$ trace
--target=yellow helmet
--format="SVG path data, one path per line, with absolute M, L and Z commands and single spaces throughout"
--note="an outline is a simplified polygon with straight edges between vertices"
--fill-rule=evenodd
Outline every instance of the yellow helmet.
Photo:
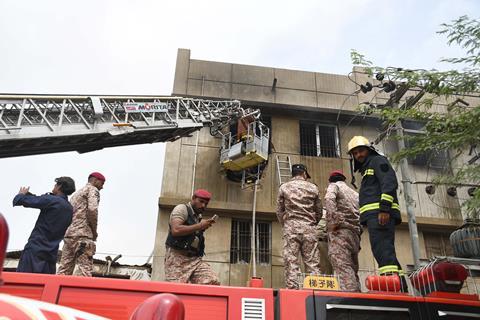
M 348 146 L 348 153 L 352 153 L 350 152 L 355 148 L 360 146 L 371 147 L 371 145 L 368 139 L 363 136 L 355 136 L 349 141 Z

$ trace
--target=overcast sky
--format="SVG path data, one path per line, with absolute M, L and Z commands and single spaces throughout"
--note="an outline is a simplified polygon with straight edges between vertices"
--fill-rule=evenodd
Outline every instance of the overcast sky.
M 478 18 L 480 13 L 480 2 L 475 0 L 375 1 L 371 0 L 301 1 L 221 0 L 217 1 L 99 0 L 68 1 L 64 0 L 0 0 L 0 93 L 68 94 L 169 95 L 172 90 L 177 48 L 192 49 L 192 58 L 199 59 L 331 73 L 346 74 L 351 70 L 349 52 L 353 48 L 361 52 L 378 65 L 431 68 L 440 68 L 439 58 L 458 54 L 459 50 L 447 47 L 443 36 L 434 34 L 441 24 L 465 14 Z M 31 186 L 32 192 L 40 194 L 52 190 L 54 177 L 66 175 L 74 177 L 78 188 L 83 186 L 90 171 L 100 171 L 107 177 L 99 212 L 98 259 L 105 256 L 101 253 L 123 254 L 122 263 L 143 263 L 152 251 L 157 217 L 157 203 L 160 192 L 165 148 L 163 144 L 111 148 L 82 155 L 72 152 L 47 155 L 1 159 L 0 210 L 6 215 L 11 232 L 8 250 L 23 249 L 37 217 L 38 210 L 12 207 L 11 201 L 20 186 Z

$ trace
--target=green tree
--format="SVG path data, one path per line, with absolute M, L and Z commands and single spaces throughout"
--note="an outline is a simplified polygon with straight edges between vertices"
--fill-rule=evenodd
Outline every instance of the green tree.
M 361 54 L 353 50 L 351 56 L 353 64 L 362 67 L 371 76 L 379 74 L 398 84 L 403 83 L 413 90 L 423 91 L 425 95 L 419 102 L 407 108 L 398 108 L 384 107 L 380 105 L 370 106 L 372 112 L 378 113 L 385 121 L 386 127 L 393 128 L 400 120 L 415 120 L 425 123 L 423 135 L 408 136 L 410 147 L 400 151 L 392 157 L 395 161 L 425 153 L 436 154 L 445 150 L 449 150 L 450 160 L 456 163 L 455 171 L 445 172 L 434 179 L 433 183 L 447 183 L 452 185 L 466 183 L 480 184 L 480 160 L 471 163 L 460 161 L 460 157 L 475 147 L 480 151 L 480 104 L 478 98 L 480 98 L 480 21 L 464 16 L 449 23 L 442 24 L 438 33 L 446 36 L 448 45 L 456 45 L 463 49 L 463 56 L 455 58 L 444 58 L 439 61 L 446 63 L 452 69 L 445 71 L 416 69 L 416 70 L 392 67 L 383 68 L 375 66 Z M 469 218 L 477 218 L 480 213 L 480 188 L 476 188 L 474 195 L 464 203 Z M 449 101 L 446 111 L 438 112 L 432 107 L 441 99 Z M 469 105 L 465 105 L 463 98 L 470 101 Z

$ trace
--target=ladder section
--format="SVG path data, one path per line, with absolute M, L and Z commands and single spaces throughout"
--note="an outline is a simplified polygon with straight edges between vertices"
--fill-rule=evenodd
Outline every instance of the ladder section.
M 276 164 L 277 170 L 278 184 L 279 186 L 284 183 L 291 179 L 291 173 L 292 175 L 290 156 L 285 156 L 283 157 L 279 155 L 276 155 Z
M 221 101 L 176 97 L 146 96 L 63 96 L 41 95 L 0 95 L 0 157 L 7 157 L 67 151 L 86 152 L 114 146 L 159 142 L 174 141 L 204 127 L 210 127 L 211 135 L 217 135 L 221 129 L 245 115 L 239 101 Z

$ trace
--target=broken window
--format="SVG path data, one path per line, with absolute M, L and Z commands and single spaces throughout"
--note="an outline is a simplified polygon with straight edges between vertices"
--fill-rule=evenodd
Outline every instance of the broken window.
M 232 221 L 231 238 L 230 263 L 250 263 L 251 255 L 251 239 L 252 225 L 250 221 L 233 219 Z M 271 223 L 267 222 L 256 222 L 256 260 L 257 264 L 269 264 L 271 255 Z
M 313 123 L 315 122 L 300 121 L 300 154 L 306 156 L 311 156 L 335 158 L 339 157 L 340 153 L 338 133 L 338 129 L 336 125 Z

